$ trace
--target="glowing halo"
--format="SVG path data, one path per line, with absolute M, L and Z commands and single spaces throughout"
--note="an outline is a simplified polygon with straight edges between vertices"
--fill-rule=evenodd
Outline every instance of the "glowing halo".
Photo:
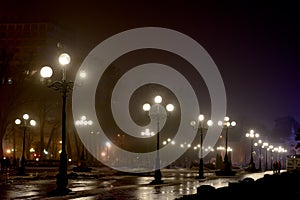
M 108 66 L 115 60 L 122 55 L 131 51 L 148 48 L 158 49 L 168 51 L 180 56 L 186 60 L 199 72 L 207 86 L 209 94 L 211 98 L 211 120 L 216 121 L 226 116 L 226 95 L 223 81 L 217 67 L 210 56 L 201 45 L 191 38 L 179 32 L 170 29 L 155 27 L 143 27 L 124 31 L 109 38 L 97 45 L 88 55 L 83 62 L 78 71 L 85 71 L 90 78 L 74 90 L 72 96 L 72 109 L 74 119 L 79 119 L 83 114 L 93 121 L 93 125 L 86 127 L 76 127 L 78 135 L 90 153 L 100 161 L 110 167 L 120 171 L 133 172 L 150 172 L 155 170 L 155 162 L 156 152 L 136 153 L 127 151 L 113 144 L 105 134 L 101 126 L 98 121 L 95 108 L 95 96 L 98 83 L 102 75 Z M 145 130 L 145 127 L 139 127 L 131 121 L 128 115 L 128 104 L 129 98 L 133 91 L 141 84 L 146 84 L 137 78 L 132 79 L 132 77 L 146 76 L 145 73 L 150 70 L 165 77 L 159 80 L 147 74 L 147 81 L 164 85 L 174 92 L 179 101 L 181 109 L 181 120 L 178 132 L 175 137 L 177 145 L 183 142 L 191 143 L 196 135 L 196 130 L 190 126 L 190 121 L 197 118 L 199 114 L 199 106 L 197 98 L 193 90 L 184 77 L 170 67 L 156 63 L 148 63 L 134 68 L 122 76 L 118 82 L 114 89 L 111 104 L 114 119 L 120 128 L 126 131 L 134 129 L 138 133 L 140 128 Z M 187 148 L 179 148 L 175 145 L 168 144 L 159 150 L 162 163 L 160 166 L 162 169 L 177 159 L 184 153 Z M 114 155 L 134 161 L 148 160 L 148 167 L 138 168 L 133 164 L 129 166 L 119 166 L 110 162 L 109 157 L 102 151 L 106 149 L 109 153 L 106 141 L 111 143 L 110 149 L 113 149 Z M 222 130 L 220 126 L 213 126 L 209 128 L 203 143 L 204 146 L 214 146 L 216 143 Z M 125 124 L 117 118 L 121 116 L 129 118 Z M 79 72 L 76 76 L 75 85 L 81 82 Z M 122 86 L 124 82 L 131 85 L 126 91 Z M 164 76 L 167 73 L 176 79 L 175 84 L 170 76 Z M 126 82 L 127 77 L 131 78 L 130 83 Z M 185 89 L 183 93 L 175 88 Z M 139 76 L 132 76 L 135 74 L 139 74 Z M 135 137 L 141 137 L 136 134 Z

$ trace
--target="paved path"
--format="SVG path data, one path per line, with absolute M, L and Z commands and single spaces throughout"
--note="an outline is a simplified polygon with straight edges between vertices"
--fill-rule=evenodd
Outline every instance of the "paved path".
M 153 199 L 157 199 L 161 200 L 166 199 L 174 199 L 185 195 L 197 193 L 197 187 L 204 184 L 213 186 L 217 188 L 227 186 L 229 182 L 235 182 L 247 177 L 255 179 L 262 177 L 267 173 L 274 173 L 270 171 L 262 173 L 253 173 L 251 174 L 242 172 L 233 177 L 217 177 L 213 172 L 204 174 L 208 177 L 204 180 L 198 180 L 194 178 L 197 176 L 197 170 L 175 169 L 162 169 L 164 184 L 158 185 L 150 185 L 149 183 L 153 180 L 153 176 L 151 174 L 139 176 L 135 176 L 126 174 L 119 173 L 115 174 L 115 171 L 108 169 L 100 169 L 96 168 L 90 173 L 76 173 L 77 177 L 69 178 L 69 182 L 68 186 L 72 192 L 68 195 L 61 197 L 50 197 L 46 194 L 56 188 L 56 169 L 38 170 L 31 169 L 30 176 L 11 176 L 10 174 L 2 175 L 2 181 L 0 199 L 74 199 L 78 200 L 101 199 L 135 199 L 140 200 Z

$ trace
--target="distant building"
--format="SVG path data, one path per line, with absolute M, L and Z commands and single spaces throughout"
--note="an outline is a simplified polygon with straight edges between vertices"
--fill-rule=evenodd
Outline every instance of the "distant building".
M 295 140 L 295 136 L 296 131 L 300 128 L 300 123 L 296 121 L 293 117 L 289 116 L 285 117 L 279 118 L 275 120 L 275 125 L 272 131 L 272 136 L 271 134 L 272 140 L 275 144 L 276 143 L 280 144 L 289 151 L 288 154 L 294 154 L 295 152 L 296 141 Z
M 23 95 L 34 90 L 34 95 L 31 95 L 31 102 L 35 97 L 39 101 L 38 93 L 39 95 L 38 87 L 32 89 L 28 89 L 29 87 L 34 87 L 34 84 L 41 85 L 40 81 L 39 71 L 45 64 L 54 67 L 58 65 L 57 55 L 63 51 L 71 53 L 74 58 L 79 57 L 74 54 L 74 49 L 76 49 L 76 41 L 72 32 L 67 31 L 56 25 L 50 22 L 39 19 L 4 18 L 0 18 L 0 93 L 1 91 L 0 100 L 1 103 L 0 108 L 1 125 L 0 123 L 0 137 L 1 141 L 6 133 L 6 128 L 12 120 L 8 117 L 11 116 L 16 117 L 18 113 L 11 113 L 18 111 L 20 104 L 16 103 L 17 97 L 21 97 L 23 104 L 25 100 Z M 47 130 L 44 136 L 42 131 L 33 138 L 32 143 L 38 144 L 34 146 L 40 146 L 39 153 L 43 152 L 44 143 L 50 138 L 49 134 L 49 130 Z M 4 144 L 0 142 L 0 149 L 11 148 L 11 144 Z M 43 91 L 48 89 L 43 87 Z M 0 156 L 4 152 L 0 151 Z M 22 148 L 17 146 L 18 150 Z M 75 63 L 73 58 L 72 64 Z M 38 110 L 34 112 L 38 114 Z M 35 108 L 29 108 L 32 110 Z
M 53 62 L 57 56 L 58 50 L 63 44 L 70 44 L 71 38 L 65 31 L 59 27 L 55 25 L 48 22 L 27 22 L 22 20 L 14 19 L 0 19 L 0 49 L 2 58 L 7 55 L 6 59 L 0 59 L 0 65 L 7 64 L 11 67 L 27 65 L 26 66 L 24 73 L 30 73 L 35 69 L 29 69 L 40 67 L 42 62 Z M 2 77 L 1 83 L 12 83 L 11 77 Z M 10 63 L 2 63 L 6 61 Z

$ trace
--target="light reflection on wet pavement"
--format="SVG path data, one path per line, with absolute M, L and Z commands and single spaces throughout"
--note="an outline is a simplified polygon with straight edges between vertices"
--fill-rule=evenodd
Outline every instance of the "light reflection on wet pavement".
M 32 178 L 20 179 L 16 179 L 8 178 L 6 182 L 1 184 L 1 188 L 0 199 L 68 199 L 79 200 L 102 199 L 109 199 L 114 200 L 125 199 L 144 200 L 148 199 L 171 200 L 175 199 L 184 195 L 195 194 L 197 193 L 197 188 L 201 185 L 210 185 L 216 188 L 228 186 L 228 182 L 236 182 L 250 176 L 255 180 L 262 177 L 267 173 L 273 173 L 270 171 L 262 173 L 243 174 L 233 177 L 216 177 L 213 173 L 205 175 L 208 177 L 204 180 L 196 180 L 197 172 L 190 170 L 162 170 L 164 183 L 160 185 L 150 185 L 149 183 L 153 180 L 153 176 L 143 176 L 123 175 L 94 178 L 86 178 L 69 179 L 68 188 L 72 190 L 72 192 L 66 196 L 56 197 L 50 197 L 46 194 L 56 187 L 56 178 L 36 180 Z

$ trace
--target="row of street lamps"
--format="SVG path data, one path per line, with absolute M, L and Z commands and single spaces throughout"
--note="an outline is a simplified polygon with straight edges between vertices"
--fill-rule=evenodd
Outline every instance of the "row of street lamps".
M 263 142 L 262 140 L 258 140 L 258 142 L 256 142 L 255 141 L 254 146 L 258 146 L 259 148 L 259 169 L 257 170 L 261 171 L 262 170 L 261 165 L 262 158 L 262 154 L 261 150 L 263 149 L 267 150 L 264 152 L 266 153 L 265 156 L 266 154 L 265 165 L 265 171 L 269 170 L 268 169 L 267 156 L 267 152 L 270 151 L 268 150 L 273 148 L 273 145 L 269 145 L 269 143 L 267 142 Z
M 276 147 L 275 147 L 267 142 L 263 142 L 260 138 L 257 142 L 254 142 L 254 139 L 260 137 L 260 134 L 251 129 L 248 133 L 245 134 L 246 137 L 250 139 L 250 162 L 249 162 L 247 170 L 250 172 L 262 171 L 262 162 L 261 164 L 262 158 L 262 149 L 265 149 L 265 171 L 269 170 L 268 169 L 268 162 L 267 158 L 268 154 L 267 152 L 269 151 L 274 152 L 278 152 L 278 148 Z M 255 166 L 254 160 L 253 157 L 254 150 L 254 146 L 255 146 L 259 147 L 259 165 L 258 170 Z M 282 151 L 284 152 L 288 151 L 286 149 L 282 148 Z M 272 161 L 271 163 L 271 169 L 272 167 Z
M 251 148 L 250 151 L 250 160 L 248 168 L 248 171 L 256 171 L 255 162 L 254 164 L 253 157 L 253 152 L 254 138 L 258 138 L 259 137 L 259 133 L 255 133 L 255 131 L 251 129 L 248 134 L 247 132 L 245 135 L 248 138 L 250 138 L 250 143 L 251 141 L 250 148 Z
M 195 178 L 199 179 L 203 179 L 205 178 L 204 173 L 203 152 L 203 136 L 204 132 L 203 131 L 207 129 L 214 124 L 212 120 L 207 120 L 206 123 L 207 126 L 204 126 L 205 122 L 204 124 L 205 116 L 201 113 L 198 117 L 198 122 L 194 121 L 190 121 L 190 125 L 196 129 L 199 130 L 200 136 L 200 144 L 199 169 L 198 176 Z M 224 116 L 224 121 L 218 121 L 218 126 L 223 126 L 221 127 L 226 128 L 225 141 L 225 153 L 223 165 L 220 174 L 225 175 L 232 175 L 231 163 L 229 162 L 227 148 L 228 150 L 228 130 L 230 127 L 234 127 L 236 126 L 236 122 L 234 121 L 230 121 L 230 118 L 226 116 L 225 118 Z
M 66 112 L 67 94 L 72 91 L 74 83 L 66 80 L 66 66 L 72 61 L 68 54 L 64 53 L 60 55 L 58 60 L 62 67 L 62 75 L 61 80 L 52 82 L 47 86 L 62 94 L 62 128 L 61 133 L 62 143 L 62 147 L 60 155 L 59 174 L 57 175 L 56 188 L 53 192 L 54 195 L 63 195 L 69 193 L 70 191 L 67 187 L 68 183 L 67 168 L 66 137 Z M 172 112 L 174 109 L 174 105 L 168 103 L 165 108 L 161 105 L 162 99 L 161 95 L 154 98 L 154 104 L 147 103 L 143 105 L 143 110 L 147 112 L 150 118 L 156 120 L 157 130 L 156 138 L 157 136 L 156 151 L 156 163 L 154 175 L 154 180 L 150 183 L 155 184 L 159 184 L 163 183 L 160 168 L 160 157 L 159 153 L 160 143 L 159 144 L 160 136 L 160 120 L 167 118 L 168 112 Z M 204 130 L 213 125 L 213 120 L 207 120 L 206 122 L 207 128 L 204 124 L 205 116 L 201 114 L 198 117 L 197 121 L 191 121 L 190 125 L 199 131 L 200 137 L 199 175 L 196 177 L 199 179 L 205 178 L 203 170 L 203 138 Z M 225 117 L 223 121 L 219 121 L 218 125 L 226 129 L 225 142 L 225 153 L 223 165 L 221 172 L 222 175 L 232 175 L 231 164 L 228 159 L 228 155 L 227 151 L 228 147 L 228 132 L 229 128 L 237 126 L 235 121 L 230 121 L 229 117 Z M 30 116 L 26 114 L 23 116 L 24 122 L 19 119 L 16 120 L 16 124 L 21 124 L 24 129 L 23 145 L 23 149 L 21 161 L 20 174 L 25 174 L 25 158 L 24 154 L 25 148 L 25 132 L 29 127 L 28 120 Z M 44 66 L 39 73 L 44 79 L 50 79 L 53 74 L 52 68 L 48 66 Z M 253 139 L 256 135 L 252 129 L 246 136 L 251 138 L 251 159 L 250 163 L 252 168 L 255 168 L 252 155 L 253 147 Z M 31 120 L 29 125 L 33 126 L 37 123 L 33 120 Z
M 31 127 L 36 126 L 36 121 L 32 119 L 30 120 L 29 120 L 30 118 L 28 114 L 24 114 L 22 117 L 22 119 L 18 118 L 15 120 L 15 124 L 19 126 L 23 129 L 23 139 L 22 154 L 20 162 L 20 167 L 18 169 L 18 175 L 26 175 L 25 168 L 26 159 L 25 158 L 25 147 L 26 131 Z M 15 152 L 15 149 L 14 150 Z
M 162 101 L 162 97 L 157 95 L 154 99 L 155 104 L 151 105 L 147 103 L 143 105 L 143 110 L 148 112 L 150 118 L 153 119 L 157 122 L 157 134 L 156 159 L 156 163 L 154 175 L 154 180 L 150 183 L 154 184 L 158 184 L 163 183 L 160 168 L 159 144 L 160 144 L 159 140 L 160 140 L 159 132 L 160 128 L 160 120 L 167 118 L 167 112 L 165 111 L 171 112 L 174 110 L 174 106 L 172 104 L 168 104 L 165 108 L 160 104 Z M 205 179 L 204 173 L 203 162 L 203 130 L 208 128 L 204 126 L 204 120 L 205 118 L 203 114 L 199 114 L 197 122 L 191 120 L 190 125 L 199 131 L 200 135 L 200 144 L 199 173 L 196 179 Z M 225 148 L 227 151 L 228 145 L 228 131 L 229 127 L 236 127 L 236 121 L 230 121 L 229 117 L 225 117 L 223 122 L 219 120 L 218 125 L 226 128 L 226 137 Z M 223 162 L 224 167 L 222 169 L 222 174 L 227 175 L 232 175 L 231 165 L 228 159 L 228 154 L 225 150 L 224 164 Z M 208 127 L 213 126 L 213 121 L 208 119 L 206 123 Z
M 70 191 L 71 190 L 67 188 L 68 182 L 67 167 L 68 159 L 67 161 L 66 144 L 66 104 L 67 94 L 71 91 L 72 91 L 74 83 L 66 80 L 66 66 L 71 62 L 71 58 L 67 53 L 63 53 L 59 56 L 58 60 L 60 64 L 62 67 L 62 75 L 61 80 L 50 83 L 48 86 L 50 88 L 61 93 L 62 95 L 62 131 L 61 129 L 62 149 L 60 155 L 59 172 L 57 176 L 56 185 L 56 189 L 51 192 L 51 195 L 57 196 L 58 195 L 64 195 L 69 193 Z M 45 66 L 41 69 L 40 74 L 41 76 L 46 79 L 50 79 L 51 78 L 53 74 L 53 69 L 49 66 Z

